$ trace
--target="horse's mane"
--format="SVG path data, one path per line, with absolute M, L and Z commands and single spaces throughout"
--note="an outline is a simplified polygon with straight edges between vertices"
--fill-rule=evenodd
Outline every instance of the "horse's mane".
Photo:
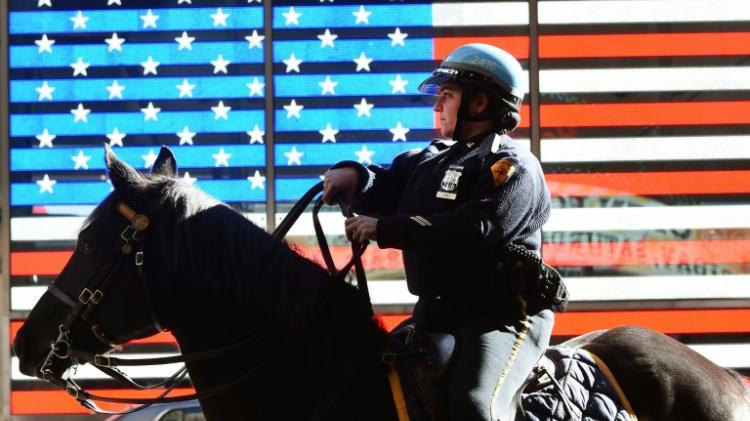
M 328 273 L 317 264 L 301 256 L 244 217 L 240 212 L 195 188 L 185 180 L 151 175 L 148 179 L 147 196 L 160 205 L 155 210 L 164 221 L 155 221 L 154 225 L 159 227 L 158 236 L 159 254 L 165 261 L 161 263 L 179 270 L 186 280 L 195 282 L 198 290 L 209 296 L 219 291 L 225 295 L 223 305 L 229 310 L 240 312 L 252 312 L 254 317 L 260 314 L 275 323 L 286 323 L 288 328 L 295 329 L 307 318 L 314 300 L 320 301 L 320 290 L 326 290 L 324 301 L 336 301 L 321 307 L 315 316 L 334 324 L 343 322 L 352 328 L 369 330 L 380 327 L 371 316 L 369 306 L 361 301 L 355 288 L 342 282 L 332 287 Z M 359 327 L 351 326 L 354 321 Z

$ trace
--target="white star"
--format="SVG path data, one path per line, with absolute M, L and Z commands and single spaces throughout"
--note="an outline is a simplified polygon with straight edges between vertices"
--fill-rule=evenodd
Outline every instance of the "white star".
M 144 168 L 148 168 L 152 167 L 155 162 L 155 161 L 158 156 L 155 154 L 153 149 L 149 149 L 149 151 L 147 155 L 142 155 L 141 157 L 144 161 Z
M 89 63 L 85 63 L 81 57 L 79 57 L 77 61 L 78 62 L 73 63 L 72 62 L 70 66 L 73 68 L 73 75 L 74 77 L 80 74 L 80 75 L 87 76 L 87 69 L 90 65 Z
M 35 43 L 38 47 L 38 53 L 47 52 L 52 53 L 52 46 L 55 42 L 55 40 L 53 39 L 49 39 L 47 35 L 48 34 L 43 34 L 42 38 L 38 40 L 35 40 Z
M 250 144 L 257 142 L 261 144 L 265 143 L 264 142 L 263 137 L 265 133 L 265 132 L 259 129 L 259 125 L 255 124 L 253 129 L 250 131 L 246 131 L 246 135 L 250 136 Z
M 397 27 L 393 33 L 389 33 L 388 36 L 392 41 L 391 42 L 391 46 L 402 45 L 400 46 L 405 46 L 404 40 L 408 37 L 408 33 L 402 33 L 398 27 Z
M 361 149 L 360 150 L 355 152 L 355 154 L 358 158 L 358 162 L 364 164 L 372 164 L 372 156 L 374 155 L 374 151 L 372 151 L 368 150 L 366 145 L 363 145 Z
M 85 122 L 89 121 L 87 119 L 88 115 L 91 111 L 91 109 L 86 109 L 84 108 L 82 103 L 79 103 L 77 108 L 75 109 L 71 109 L 70 111 L 74 116 L 74 122 L 78 122 L 81 121 Z
M 115 50 L 120 51 L 122 51 L 122 45 L 125 41 L 125 39 L 123 38 L 119 38 L 116 32 L 112 34 L 111 38 L 109 38 L 105 39 L 105 41 L 108 45 L 108 52 L 111 52 Z
M 49 147 L 52 148 L 53 146 L 52 141 L 57 137 L 54 135 L 50 134 L 47 128 L 44 128 L 43 132 L 40 134 L 35 136 L 37 140 L 39 140 L 40 141 L 39 148 L 45 147 Z
M 80 9 L 77 14 L 69 19 L 73 22 L 73 29 L 86 29 L 86 24 L 87 22 L 90 18 L 83 15 L 81 10 L 80 12 Z
M 83 150 L 79 150 L 79 151 L 78 155 L 70 157 L 72 161 L 73 160 L 75 164 L 74 167 L 76 170 L 81 168 L 86 169 L 88 169 L 88 161 L 93 157 L 84 155 L 84 154 Z
M 53 100 L 52 94 L 55 90 L 57 88 L 50 86 L 49 86 L 47 81 L 44 81 L 42 85 L 34 89 L 38 92 L 39 96 L 38 97 L 38 101 L 41 101 L 45 99 Z
M 116 126 L 111 133 L 105 135 L 109 139 L 110 143 L 109 142 L 110 146 L 118 146 L 123 147 L 123 140 L 126 136 L 126 134 L 124 133 L 120 133 L 118 128 Z
M 185 78 L 182 83 L 183 84 L 175 85 L 177 89 L 179 89 L 180 93 L 179 94 L 179 98 L 182 98 L 183 96 L 187 96 L 192 98 L 192 93 L 193 89 L 197 86 L 194 84 L 189 84 L 188 80 Z
M 322 89 L 321 95 L 325 95 L 326 93 L 330 93 L 335 96 L 335 92 L 334 88 L 338 85 L 338 82 L 335 82 L 331 80 L 330 76 L 326 76 L 326 79 L 323 81 L 318 83 L 319 85 Z
M 158 114 L 161 110 L 161 108 L 154 107 L 153 103 L 149 102 L 147 107 L 145 108 L 141 108 L 141 110 L 144 114 L 144 121 L 152 120 L 157 121 L 158 121 Z
M 405 88 L 408 83 L 409 83 L 408 80 L 402 80 L 400 74 L 397 74 L 396 78 L 393 80 L 389 80 L 389 83 L 392 87 L 392 94 L 398 93 L 398 92 L 406 94 Z
M 39 0 L 38 2 L 38 6 L 36 7 L 49 6 L 47 7 L 52 7 L 52 5 L 51 0 Z
M 248 47 L 249 49 L 253 49 L 255 47 L 262 49 L 262 43 L 265 38 L 265 36 L 261 35 L 259 35 L 257 30 L 253 30 L 253 31 L 252 35 L 244 37 L 248 42 Z
M 287 26 L 291 25 L 289 24 L 299 25 L 299 18 L 302 14 L 295 11 L 293 6 L 291 6 L 288 12 L 283 12 L 282 14 L 285 18 L 286 19 L 285 24 Z
M 45 174 L 42 180 L 37 180 L 36 182 L 40 187 L 39 193 L 42 193 L 47 192 L 51 194 L 55 192 L 53 192 L 53 186 L 58 182 L 55 180 L 51 180 L 48 175 L 49 174 Z
M 188 126 L 185 126 L 181 132 L 176 133 L 176 134 L 179 138 L 179 145 L 187 144 L 192 145 L 193 145 L 193 138 L 196 134 L 196 132 L 190 132 Z
M 123 98 L 122 93 L 126 86 L 120 85 L 119 85 L 117 80 L 114 80 L 111 85 L 107 86 L 106 87 L 107 91 L 109 91 L 109 99 L 112 99 L 116 97 L 121 99 Z
M 263 89 L 266 85 L 264 83 L 260 83 L 258 78 L 256 76 L 251 83 L 246 83 L 246 86 L 249 90 L 249 96 L 251 97 L 257 94 L 257 95 L 262 97 L 264 93 L 263 94 Z
M 287 119 L 291 118 L 293 116 L 300 120 L 301 116 L 300 112 L 304 107 L 303 105 L 299 105 L 297 104 L 295 99 L 292 99 L 291 103 L 282 107 L 287 111 Z
M 296 58 L 295 54 L 291 53 L 290 57 L 287 59 L 282 60 L 286 65 L 286 73 L 288 73 L 293 70 L 299 74 L 300 70 L 299 66 L 303 61 Z
M 334 40 L 337 39 L 338 35 L 334 34 L 331 33 L 329 29 L 326 29 L 324 33 L 316 36 L 321 40 L 321 48 L 323 48 L 327 45 L 328 45 L 332 48 L 334 48 Z
M 394 128 L 389 129 L 389 130 L 393 135 L 392 141 L 394 141 L 401 140 L 406 141 L 406 135 L 410 130 L 410 129 L 403 127 L 401 122 L 399 120 L 396 127 Z
M 212 157 L 216 160 L 215 167 L 223 166 L 228 167 L 229 165 L 228 161 L 231 157 L 232 155 L 225 152 L 223 148 L 222 149 L 221 147 L 219 152 L 215 154 L 212 154 Z
M 352 13 L 356 18 L 355 24 L 364 23 L 369 24 L 369 17 L 372 13 L 373 12 L 366 11 L 363 5 L 361 5 L 358 11 Z
M 211 107 L 211 109 L 215 114 L 215 120 L 218 120 L 219 118 L 223 118 L 224 120 L 228 120 L 228 113 L 231 109 L 231 107 L 223 105 L 223 101 L 219 101 L 218 105 L 216 106 Z
M 283 154 L 288 158 L 287 165 L 290 166 L 294 164 L 299 165 L 301 165 L 301 157 L 304 156 L 304 153 L 297 151 L 296 146 L 293 146 L 291 150 L 292 151 L 286 152 Z
M 227 19 L 230 15 L 223 12 L 221 8 L 218 8 L 215 14 L 210 15 L 213 20 L 213 25 L 214 27 L 221 26 L 227 27 Z
M 157 28 L 156 20 L 160 19 L 158 15 L 154 15 L 151 9 L 148 9 L 147 14 L 145 15 L 141 15 L 140 18 L 143 22 L 143 28 L 149 28 L 147 27 Z
M 144 68 L 143 73 L 143 75 L 146 75 L 150 73 L 157 75 L 157 68 L 160 64 L 160 62 L 157 62 L 153 60 L 152 56 L 149 56 L 146 62 L 141 62 L 140 65 Z
M 107 4 L 108 6 L 113 4 L 122 5 L 121 0 L 108 0 Z
M 372 116 L 371 115 L 370 111 L 374 106 L 374 104 L 368 104 L 365 98 L 362 98 L 360 103 L 358 104 L 354 104 L 354 108 L 357 109 L 357 117 L 361 117 L 362 115 L 366 115 L 368 118 Z
M 360 56 L 357 58 L 353 59 L 353 60 L 357 65 L 356 71 L 358 72 L 363 69 L 369 72 L 370 70 L 369 64 L 374 60 L 371 58 L 366 57 L 365 53 L 361 52 Z
M 173 39 L 177 42 L 178 42 L 178 51 L 180 51 L 184 49 L 192 50 L 192 43 L 197 38 L 188 36 L 187 32 L 183 31 L 182 35 Z
M 214 67 L 213 73 L 216 74 L 220 72 L 226 74 L 228 73 L 227 66 L 232 63 L 231 62 L 224 59 L 222 54 L 221 56 L 221 54 L 216 58 L 218 59 L 210 61 L 211 63 Z
M 183 176 L 182 178 L 186 181 L 192 185 L 193 184 L 197 181 L 197 178 L 191 177 L 188 171 L 186 171 Z
M 330 141 L 334 144 L 336 142 L 335 135 L 339 133 L 339 130 L 335 129 L 332 128 L 331 123 L 327 123 L 326 127 L 323 130 L 319 130 L 319 133 L 323 136 L 322 139 L 322 143 L 325 143 L 326 141 Z
M 265 188 L 264 184 L 266 179 L 266 177 L 262 176 L 258 170 L 257 169 L 252 177 L 247 177 L 247 179 L 251 184 L 251 190 L 255 190 L 256 188 L 264 190 L 263 189 Z

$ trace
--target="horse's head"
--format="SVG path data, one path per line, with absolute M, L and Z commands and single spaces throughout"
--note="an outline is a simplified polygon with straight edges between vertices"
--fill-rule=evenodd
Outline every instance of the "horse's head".
M 149 300 L 149 290 L 143 277 L 143 246 L 159 210 L 159 193 L 154 180 L 165 180 L 176 176 L 176 163 L 173 154 L 163 147 L 153 167 L 151 178 L 144 176 L 117 158 L 109 147 L 105 147 L 105 161 L 114 190 L 94 211 L 84 224 L 78 236 L 74 252 L 62 271 L 28 316 L 13 344 L 23 373 L 58 383 L 71 366 L 93 355 L 109 351 L 118 344 L 157 333 L 160 327 Z

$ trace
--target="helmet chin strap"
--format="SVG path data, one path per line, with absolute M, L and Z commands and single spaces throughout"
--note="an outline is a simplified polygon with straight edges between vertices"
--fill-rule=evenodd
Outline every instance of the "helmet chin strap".
M 472 117 L 469 110 L 471 100 L 478 91 L 474 86 L 468 85 L 463 85 L 463 90 L 460 105 L 456 115 L 456 122 L 453 133 L 453 139 L 457 141 L 465 141 L 464 136 L 460 133 L 464 126 L 464 122 L 475 122 L 488 121 L 492 122 L 494 116 L 490 115 L 486 112 Z

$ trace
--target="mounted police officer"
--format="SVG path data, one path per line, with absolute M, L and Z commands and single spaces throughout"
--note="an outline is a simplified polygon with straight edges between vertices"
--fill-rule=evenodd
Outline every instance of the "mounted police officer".
M 467 44 L 452 51 L 418 90 L 438 96 L 433 109 L 439 116 L 441 134 L 450 140 L 435 140 L 425 149 L 406 152 L 396 157 L 388 169 L 373 165 L 366 167 L 352 161 L 340 162 L 325 174 L 323 200 L 330 204 L 342 196 L 360 216 L 346 220 L 346 236 L 353 241 L 376 241 L 379 247 L 402 249 L 408 290 L 419 297 L 412 316 L 419 331 L 451 332 L 460 345 L 448 379 L 450 420 L 506 420 L 514 395 L 548 345 L 554 320 L 552 306 L 562 304 L 559 283 L 549 283 L 551 270 L 538 257 L 541 246 L 541 228 L 550 215 L 550 196 L 539 161 L 525 148 L 506 135 L 520 124 L 520 112 L 526 77 L 518 61 L 502 49 L 484 44 Z

